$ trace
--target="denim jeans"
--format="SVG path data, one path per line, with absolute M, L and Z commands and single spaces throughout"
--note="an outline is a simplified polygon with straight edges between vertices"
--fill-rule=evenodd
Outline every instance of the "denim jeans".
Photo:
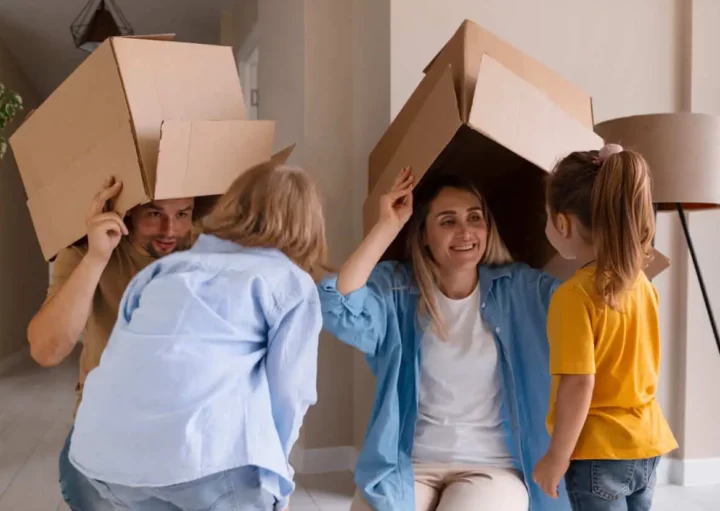
M 59 481 L 63 498 L 68 506 L 73 511 L 111 511 L 114 509 L 112 505 L 104 500 L 93 486 L 90 481 L 73 466 L 68 457 L 73 430 L 71 428 L 59 457 Z
M 260 487 L 259 475 L 257 467 L 242 467 L 211 475 L 195 481 L 164 487 L 153 488 L 149 487 L 132 487 L 92 480 L 92 484 L 107 501 L 113 504 L 115 510 L 150 511 L 266 511 L 281 510 L 284 506 L 276 505 L 275 498 Z
M 567 489 L 573 511 L 650 511 L 656 480 L 656 471 L 660 457 L 640 460 L 585 460 L 573 461 L 565 477 Z

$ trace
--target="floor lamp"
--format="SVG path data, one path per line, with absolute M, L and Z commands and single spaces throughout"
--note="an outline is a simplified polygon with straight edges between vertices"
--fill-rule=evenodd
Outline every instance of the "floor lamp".
M 677 210 L 699 284 L 716 343 L 720 351 L 720 336 L 684 211 L 720 208 L 720 116 L 690 113 L 673 113 L 633 116 L 611 120 L 596 125 L 595 130 L 607 143 L 616 143 L 643 154 L 650 164 L 653 178 L 653 198 L 657 211 Z

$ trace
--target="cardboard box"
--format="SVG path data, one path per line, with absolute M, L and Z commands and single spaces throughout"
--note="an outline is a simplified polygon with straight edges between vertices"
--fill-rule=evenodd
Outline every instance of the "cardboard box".
M 174 42 L 165 36 L 111 38 L 98 47 L 13 135 L 11 143 L 28 197 L 28 205 L 44 257 L 50 260 L 63 248 L 82 238 L 86 234 L 85 215 L 93 197 L 108 176 L 115 176 L 124 186 L 115 206 L 120 215 L 139 204 L 153 200 L 221 194 L 241 171 L 270 158 L 274 133 L 273 121 L 247 121 L 242 91 L 232 50 L 228 47 Z
M 555 72 L 501 39 L 494 34 L 471 21 L 465 20 L 451 38 L 424 70 L 426 75 L 434 68 L 444 68 L 450 65 L 457 98 L 459 111 L 465 113 L 471 110 L 483 55 L 488 55 L 543 93 L 560 108 L 590 130 L 593 130 L 593 111 L 591 98 L 587 94 Z M 373 190 L 380 176 L 386 169 L 391 148 L 396 145 L 407 130 L 413 116 L 400 113 L 386 133 L 381 142 L 370 155 L 368 192 Z M 411 97 L 405 107 L 412 112 L 420 108 L 424 96 Z
M 370 158 L 370 180 L 376 179 L 364 207 L 364 224 L 366 233 L 377 222 L 379 197 L 388 191 L 400 168 L 410 166 L 420 180 L 427 172 L 448 172 L 462 174 L 473 180 L 484 197 L 497 222 L 500 233 L 514 259 L 538 268 L 544 267 L 555 253 L 544 235 L 545 218 L 544 179 L 559 159 L 572 151 L 600 149 L 604 141 L 592 131 L 592 99 L 551 71 L 470 22 L 465 22 L 427 69 L 426 75 L 377 145 Z M 388 259 L 403 258 L 404 238 L 402 234 L 384 256 Z

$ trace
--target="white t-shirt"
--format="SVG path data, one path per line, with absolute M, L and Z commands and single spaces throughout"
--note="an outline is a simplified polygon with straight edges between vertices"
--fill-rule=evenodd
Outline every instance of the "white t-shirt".
M 419 408 L 413 455 L 416 462 L 474 464 L 493 467 L 511 468 L 513 463 L 501 417 L 502 396 L 497 348 L 492 333 L 483 322 L 480 313 L 480 291 L 478 286 L 468 298 L 457 300 L 450 299 L 436 289 L 435 298 L 439 314 L 443 321 L 447 340 L 441 339 L 431 328 L 423 335 L 421 347 L 421 372 Z

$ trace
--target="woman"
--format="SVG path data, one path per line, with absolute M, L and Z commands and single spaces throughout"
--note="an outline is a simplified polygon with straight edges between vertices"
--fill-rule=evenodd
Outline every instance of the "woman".
M 325 328 L 343 341 L 363 351 L 376 378 L 375 403 L 356 471 L 356 481 L 360 490 L 353 504 L 353 511 L 368 509 L 387 511 L 496 509 L 506 511 L 554 511 L 570 509 L 563 489 L 558 501 L 544 495 L 531 479 L 533 467 L 547 449 L 549 438 L 544 424 L 549 400 L 548 348 L 545 330 L 548 303 L 558 281 L 523 264 L 513 264 L 483 199 L 471 184 L 450 174 L 424 180 L 413 194 L 414 179 L 409 169 L 402 170 L 389 194 L 381 199 L 379 221 L 336 276 L 321 282 L 320 293 Z M 408 263 L 377 262 L 407 223 Z

